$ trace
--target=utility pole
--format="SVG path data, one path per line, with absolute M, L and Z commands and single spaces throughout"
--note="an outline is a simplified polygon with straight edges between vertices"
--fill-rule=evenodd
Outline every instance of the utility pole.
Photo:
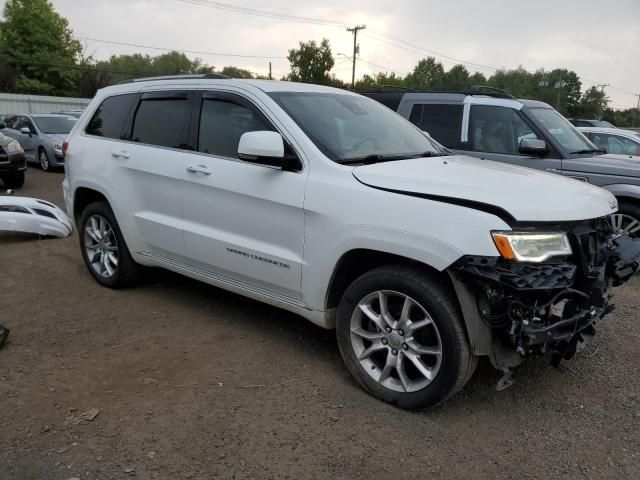
M 272 80 L 272 63 L 270 60 L 269 65 L 269 80 Z
M 638 97 L 638 101 L 635 113 L 634 112 L 634 116 L 633 127 L 636 127 L 638 118 L 638 116 L 640 113 L 640 94 L 637 94 L 634 96 Z
M 604 97 L 604 88 L 609 86 L 609 84 L 599 84 L 595 86 L 601 88 L 601 92 L 603 95 L 603 99 Z M 599 120 L 603 119 L 602 118 L 603 113 L 603 110 L 600 111 Z
M 352 91 L 355 87 L 355 78 L 356 60 L 356 56 L 359 52 L 359 48 L 357 44 L 357 35 L 358 31 L 366 29 L 366 25 L 357 25 L 352 28 L 347 28 L 347 31 L 352 32 L 354 40 L 353 47 L 353 56 L 352 79 Z

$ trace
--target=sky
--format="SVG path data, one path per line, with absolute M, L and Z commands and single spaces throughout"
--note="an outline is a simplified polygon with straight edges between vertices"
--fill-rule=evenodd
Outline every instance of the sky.
M 488 76 L 497 68 L 515 68 L 521 65 L 529 71 L 562 67 L 576 71 L 583 82 L 583 90 L 595 84 L 610 84 L 605 89 L 614 108 L 628 108 L 636 105 L 640 91 L 640 0 L 531 0 L 395 0 L 325 0 L 215 1 L 207 0 L 52 0 L 55 9 L 68 20 L 76 36 L 81 37 L 87 52 L 98 59 L 108 58 L 112 54 L 143 52 L 155 55 L 163 51 L 97 42 L 103 40 L 207 53 L 185 53 L 192 58 L 199 58 L 219 70 L 226 65 L 241 67 L 265 75 L 271 60 L 274 75 L 278 78 L 288 72 L 287 53 L 301 41 L 329 39 L 336 61 L 333 72 L 342 80 L 351 80 L 351 63 L 344 55 L 352 56 L 353 36 L 345 27 L 363 23 L 367 28 L 359 33 L 360 57 L 357 67 L 357 76 L 391 70 L 404 75 L 422 58 L 433 55 L 448 69 L 462 59 L 470 71 L 480 71 Z M 229 5 L 286 15 L 313 18 L 324 24 L 312 24 L 212 8 L 216 4 Z M 279 58 L 254 58 L 213 55 L 209 53 L 248 55 Z

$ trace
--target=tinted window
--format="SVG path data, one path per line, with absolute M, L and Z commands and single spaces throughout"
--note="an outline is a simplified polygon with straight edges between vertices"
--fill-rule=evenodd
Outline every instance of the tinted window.
M 483 105 L 472 105 L 470 110 L 469 127 L 469 147 L 472 151 L 518 155 L 520 143 L 524 138 L 538 138 L 532 130 L 524 121 L 516 110 L 506 107 Z
M 185 126 L 189 121 L 191 110 L 190 102 L 185 98 L 151 98 L 153 99 L 142 100 L 137 110 L 133 126 L 132 141 L 153 145 L 177 148 L 186 148 Z
M 86 129 L 87 134 L 110 138 L 121 139 L 123 134 L 123 128 L 135 100 L 138 94 L 126 94 L 111 97 L 104 100 L 95 112 Z
M 204 99 L 202 105 L 199 134 L 198 151 L 221 156 L 236 158 L 240 137 L 247 132 L 255 131 L 274 130 L 264 122 L 258 113 L 247 107 L 231 101 L 218 99 Z
M 463 110 L 462 105 L 430 104 L 415 105 L 411 113 L 410 121 L 416 125 L 422 130 L 428 132 L 435 140 L 447 147 L 452 148 L 458 148 L 460 141 Z

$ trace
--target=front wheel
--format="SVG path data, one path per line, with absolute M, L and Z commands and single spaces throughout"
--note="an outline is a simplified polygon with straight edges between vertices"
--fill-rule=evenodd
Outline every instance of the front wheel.
M 617 212 L 609 217 L 614 230 L 620 233 L 631 236 L 633 238 L 640 238 L 640 207 L 632 203 L 624 202 L 620 202 L 618 212 Z
M 38 151 L 38 157 L 41 168 L 44 171 L 49 171 L 51 168 L 48 155 L 45 149 L 41 148 Z
M 462 388 L 475 369 L 477 357 L 472 356 L 456 300 L 437 278 L 418 268 L 406 266 L 384 266 L 368 272 L 354 281 L 346 291 L 339 305 L 337 315 L 337 334 L 339 347 L 347 368 L 364 389 L 377 398 L 403 408 L 415 409 L 432 406 L 445 400 Z

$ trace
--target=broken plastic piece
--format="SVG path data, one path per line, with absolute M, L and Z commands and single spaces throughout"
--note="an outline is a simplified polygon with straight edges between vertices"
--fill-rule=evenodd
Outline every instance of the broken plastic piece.
M 62 238 L 67 237 L 72 232 L 72 225 L 69 218 L 62 209 L 49 202 L 33 198 L 12 196 L 10 197 L 0 197 L 0 231 L 7 231 L 38 234 L 44 236 L 50 236 Z
M 504 373 L 504 374 L 498 382 L 496 386 L 496 391 L 501 391 L 507 389 L 515 383 L 515 379 L 513 377 L 513 372 L 508 368 L 505 367 L 501 369 Z

